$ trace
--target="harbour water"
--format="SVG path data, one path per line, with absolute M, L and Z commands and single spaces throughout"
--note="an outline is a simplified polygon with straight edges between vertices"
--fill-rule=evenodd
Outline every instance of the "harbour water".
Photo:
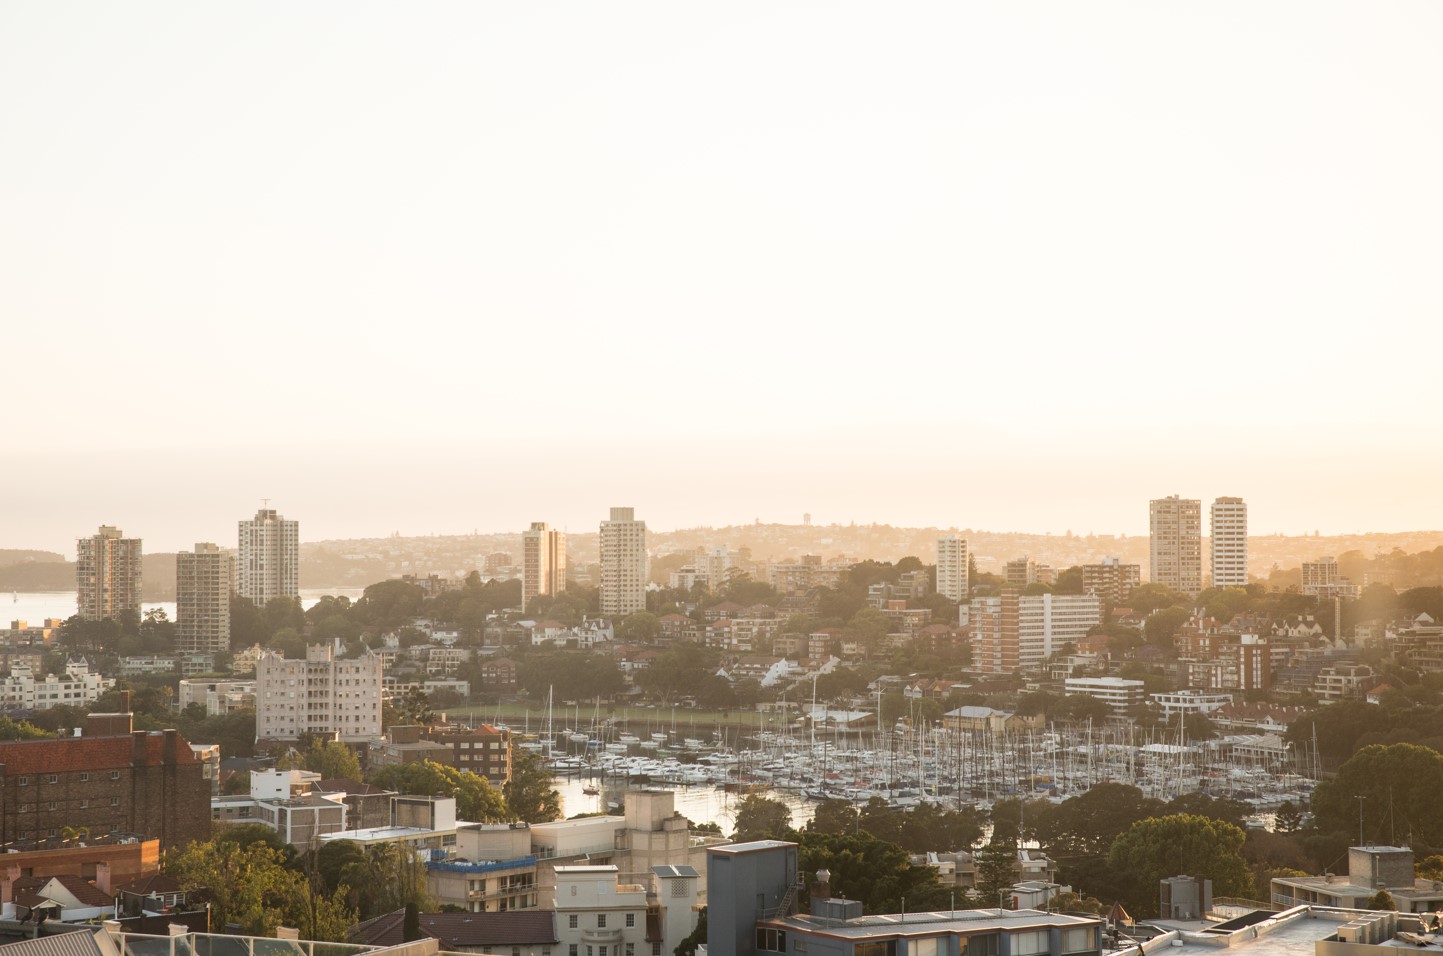
M 74 590 L 67 591 L 15 592 L 0 593 L 0 621 L 7 625 L 13 620 L 24 620 L 36 627 L 48 618 L 68 619 L 77 612 L 77 595 Z M 360 588 L 328 588 L 324 589 L 301 589 L 300 594 L 302 606 L 308 608 L 317 603 L 323 595 L 347 596 L 353 601 L 359 599 L 364 591 Z M 142 613 L 158 608 L 164 610 L 170 620 L 174 621 L 176 616 L 176 602 L 142 602 Z
M 627 789 L 654 787 L 658 784 L 629 784 L 624 780 L 574 776 L 557 776 L 553 784 L 561 795 L 563 819 L 585 813 L 621 813 L 612 804 L 619 806 Z M 734 830 L 736 808 L 745 795 L 728 791 L 717 785 L 667 786 L 675 795 L 675 810 L 695 823 L 717 823 L 728 837 Z M 785 804 L 789 808 L 793 827 L 800 827 L 810 820 L 815 810 L 815 803 L 795 794 L 770 790 L 762 795 Z M 595 795 L 585 793 L 586 788 L 598 789 Z

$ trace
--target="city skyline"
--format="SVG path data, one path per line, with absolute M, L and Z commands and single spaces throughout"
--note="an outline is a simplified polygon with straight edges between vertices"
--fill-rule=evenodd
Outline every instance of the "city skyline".
M 731 6 L 707 15 L 670 6 L 504 10 L 441 2 L 420 10 L 328 2 L 247 12 L 172 3 L 67 8 L 19 0 L 0 13 L 0 112 L 18 147 L 0 154 L 5 352 L 29 373 L 6 427 L 0 546 L 62 549 L 78 529 L 119 522 L 168 552 L 228 538 L 225 514 L 268 496 L 305 516 L 310 539 L 518 528 L 539 514 L 564 531 L 587 531 L 610 500 L 636 501 L 654 528 L 797 520 L 1142 534 L 1138 500 L 1217 489 L 1242 492 L 1257 531 L 1443 529 L 1443 503 L 1432 489 L 1443 451 L 1415 440 L 1432 428 L 1430 382 L 1397 366 L 1443 345 L 1443 287 L 1432 276 L 1443 253 L 1443 136 L 1431 121 L 1443 83 L 1443 24 L 1432 4 L 1282 3 L 1205 12 L 1113 0 L 1086 7 L 924 4 L 884 15 L 868 4 Z M 66 382 L 108 383 L 105 413 L 126 428 L 94 428 L 96 387 L 46 388 L 47 370 L 64 368 Z M 173 382 L 204 383 L 205 401 L 172 401 Z

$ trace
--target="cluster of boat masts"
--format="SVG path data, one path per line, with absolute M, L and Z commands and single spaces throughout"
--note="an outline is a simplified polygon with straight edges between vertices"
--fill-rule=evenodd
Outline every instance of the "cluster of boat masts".
M 914 730 L 900 725 L 891 732 L 851 731 L 815 735 L 779 733 L 767 730 L 746 734 L 715 732 L 706 738 L 656 730 L 645 737 L 625 732 L 602 736 L 567 730 L 550 735 L 518 734 L 520 746 L 543 756 L 554 774 L 647 784 L 786 792 L 816 800 L 839 799 L 862 805 L 875 798 L 902 810 L 930 802 L 946 809 L 971 805 L 985 810 L 999 799 L 1022 797 L 1060 802 L 1105 781 L 1136 785 L 1146 796 L 1167 800 L 1192 792 L 1240 800 L 1264 816 L 1287 800 L 1306 807 L 1315 777 L 1307 760 L 1236 758 L 1225 739 L 1190 745 L 1166 734 L 1136 736 L 1131 729 L 1065 725 L 1018 736 L 937 728 Z

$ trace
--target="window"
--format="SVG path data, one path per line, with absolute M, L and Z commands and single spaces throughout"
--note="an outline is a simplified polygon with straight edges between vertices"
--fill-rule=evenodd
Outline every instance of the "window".
M 89 803 L 88 799 L 83 799 L 79 801 L 79 809 L 89 809 Z
M 997 956 L 998 952 L 999 940 L 997 933 L 973 936 L 960 936 L 961 949 L 960 956 Z
M 27 786 L 29 782 L 28 780 L 28 776 L 20 776 L 17 781 L 18 786 Z
M 1077 927 L 1062 929 L 1062 953 L 1075 953 L 1092 951 L 1097 948 L 1094 938 L 1093 928 L 1089 927 Z
M 598 948 L 599 956 L 608 956 L 608 945 L 600 945 Z
M 1012 956 L 1037 956 L 1048 953 L 1050 949 L 1050 932 L 1046 930 L 1037 930 L 1012 933 L 1010 937 L 1010 947 Z
M 938 946 L 938 940 L 935 936 L 926 938 L 916 939 L 910 940 L 909 951 L 909 956 L 937 956 Z
M 119 801 L 118 797 L 110 797 L 110 806 L 115 807 L 119 805 Z
M 656 941 L 652 943 L 652 956 L 661 956 L 661 941 Z
M 118 780 L 120 775 L 118 770 L 112 770 L 110 773 L 110 780 Z
M 756 932 L 756 949 L 774 952 L 786 952 L 786 931 L 757 927 Z M 877 944 L 858 943 L 854 952 L 861 954 L 864 946 Z M 896 956 L 893 952 L 885 956 Z M 881 956 L 880 952 L 874 956 Z
M 57 808 L 57 803 L 53 801 L 47 802 L 47 811 L 55 811 Z
M 636 924 L 636 913 L 627 913 L 625 916 L 625 926 L 628 928 L 634 928 Z
M 569 944 L 568 951 L 568 956 L 578 956 L 578 944 Z
M 625 956 L 635 956 L 635 947 L 633 943 L 625 943 Z
M 607 922 L 607 914 L 602 913 L 597 915 L 597 928 L 606 928 Z
M 47 777 L 47 784 L 58 784 L 58 774 L 49 774 Z
M 572 914 L 568 916 L 568 927 L 572 929 L 578 928 L 578 924 L 579 918 L 577 914 Z

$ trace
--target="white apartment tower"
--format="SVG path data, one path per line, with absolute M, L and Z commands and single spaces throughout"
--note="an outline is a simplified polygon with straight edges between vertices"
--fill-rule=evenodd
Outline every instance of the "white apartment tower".
M 969 565 L 966 539 L 956 535 L 944 535 L 937 540 L 936 559 L 937 592 L 953 602 L 960 602 L 967 600 L 969 593 Z
M 635 519 L 633 507 L 612 507 L 610 511 L 610 519 L 600 523 L 600 548 L 601 570 L 600 601 L 602 615 L 610 617 L 622 617 L 646 609 L 645 592 L 647 575 L 646 524 Z
M 94 536 L 77 539 L 76 581 L 77 585 L 77 614 L 87 620 L 118 619 L 123 612 L 130 610 L 140 613 L 142 578 L 142 540 L 125 538 L 120 528 L 102 525 Z
M 1150 556 L 1151 582 L 1164 585 L 1187 594 L 1197 594 L 1202 588 L 1201 500 L 1183 499 L 1175 495 L 1167 498 L 1152 500 L 1150 504 Z
M 1218 497 L 1211 506 L 1211 587 L 1245 587 L 1248 583 L 1247 507 L 1243 499 L 1236 497 Z
M 228 650 L 230 642 L 229 609 L 230 596 L 235 584 L 235 561 L 233 555 L 224 552 L 214 543 L 196 543 L 193 552 L 181 552 L 177 555 L 176 576 L 177 609 L 175 650 L 183 654 L 212 654 Z
M 361 658 L 336 660 L 332 644 L 308 645 L 306 660 L 289 659 L 270 651 L 263 652 L 256 663 L 256 739 L 294 740 L 307 733 L 338 736 L 344 742 L 370 741 L 381 734 L 382 658 L 369 651 Z
M 533 599 L 539 596 L 553 597 L 566 589 L 566 566 L 565 533 L 551 528 L 544 522 L 533 522 L 528 531 L 523 534 L 522 589 L 522 610 Z
M 237 593 L 262 607 L 275 597 L 294 598 L 298 596 L 299 538 L 297 521 L 285 519 L 272 509 L 260 509 L 253 520 L 239 521 L 239 549 L 237 569 Z

